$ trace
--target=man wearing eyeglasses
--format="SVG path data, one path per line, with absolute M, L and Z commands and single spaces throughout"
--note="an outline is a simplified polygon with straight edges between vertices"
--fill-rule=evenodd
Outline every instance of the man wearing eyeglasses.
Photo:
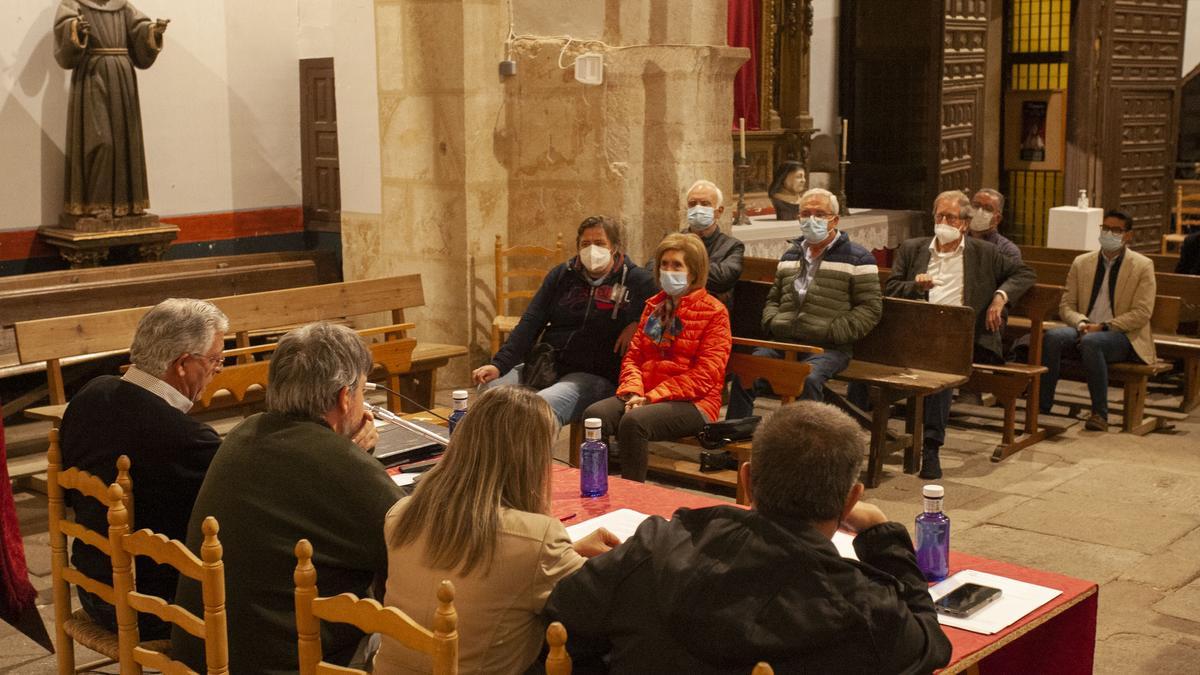
M 1084 424 L 1086 429 L 1103 432 L 1108 430 L 1108 363 L 1138 359 L 1145 363 L 1156 363 L 1156 354 L 1150 323 L 1156 296 L 1156 280 L 1153 263 L 1149 258 L 1127 248 L 1132 238 L 1133 219 L 1123 212 L 1113 210 L 1106 213 L 1099 234 L 1100 250 L 1079 255 L 1072 263 L 1060 304 L 1059 317 L 1068 325 L 1045 331 L 1042 360 L 1048 371 L 1043 377 L 1040 395 L 1040 407 L 1043 414 L 1052 410 L 1062 357 L 1080 359 L 1085 369 L 1091 403 L 1091 414 Z
M 991 188 L 981 188 L 972 196 L 971 205 L 973 210 L 969 232 L 972 237 L 986 241 L 996 246 L 1002 254 L 1021 262 L 1022 258 L 1019 247 L 1010 240 L 999 233 L 999 225 L 1003 217 L 1004 196 L 996 190 Z
M 1002 254 L 996 246 L 984 240 L 965 236 L 972 213 L 971 202 L 962 191 L 947 191 L 938 195 L 934 203 L 935 237 L 910 239 L 901 245 L 885 290 L 887 296 L 927 301 L 934 304 L 966 306 L 976 311 L 974 362 L 999 364 L 1004 362 L 1001 335 L 1004 311 L 1007 304 L 1016 302 L 1036 281 L 1035 273 L 1021 262 Z M 953 389 L 926 398 L 921 478 L 934 479 L 941 477 L 939 448 L 943 445 Z
M 130 456 L 134 506 L 134 529 L 147 528 L 175 539 L 184 540 L 192 505 L 221 440 L 212 428 L 186 414 L 222 366 L 222 352 L 228 319 L 216 306 L 198 299 L 167 299 L 147 312 L 138 324 L 130 350 L 131 366 L 123 377 L 108 375 L 94 378 L 72 397 L 63 417 L 60 436 L 64 467 L 77 467 L 101 478 L 107 484 L 116 480 L 116 461 L 121 454 Z M 177 574 L 171 567 L 154 565 L 146 558 L 138 557 L 136 573 L 138 590 L 170 600 L 175 596 Z M 88 576 L 111 585 L 111 566 L 109 556 L 77 539 L 72 549 L 72 563 Z M 81 524 L 104 535 L 108 528 L 105 506 L 69 490 L 67 499 Z M 80 604 L 89 617 L 110 630 L 116 630 L 114 607 L 79 587 Z M 139 613 L 140 638 L 148 640 L 169 638 L 170 627 L 149 614 Z

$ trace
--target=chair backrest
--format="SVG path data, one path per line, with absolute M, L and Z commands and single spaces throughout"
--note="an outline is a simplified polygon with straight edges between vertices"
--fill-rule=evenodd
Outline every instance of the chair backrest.
M 65 490 L 73 490 L 104 505 L 110 504 L 108 486 L 98 477 L 74 467 L 63 470 L 58 428 L 49 431 L 49 446 L 47 454 L 47 492 L 55 622 L 60 670 L 65 658 L 73 671 L 74 665 L 73 643 L 65 631 L 65 623 L 71 614 L 71 598 L 70 585 L 75 585 L 111 604 L 115 604 L 115 587 L 89 577 L 69 563 L 67 544 L 68 537 L 81 540 L 112 558 L 113 553 L 109 538 L 104 534 L 88 528 L 66 515 Z M 123 487 L 126 511 L 132 513 L 132 483 L 129 472 L 131 463 L 127 455 L 121 455 L 117 461 L 117 483 Z
M 108 487 L 110 549 L 113 553 L 113 575 L 120 655 L 120 669 L 123 674 L 140 674 L 145 666 L 166 673 L 193 673 L 190 669 L 167 654 L 147 648 L 140 640 L 137 613 L 148 613 L 174 625 L 205 642 L 207 672 L 211 674 L 229 673 L 224 573 L 222 546 L 218 538 L 219 524 L 215 518 L 208 516 L 202 523 L 203 540 L 200 559 L 191 553 L 183 543 L 146 529 L 130 533 L 131 523 L 128 510 L 124 507 L 122 486 L 114 483 Z M 171 566 L 182 575 L 201 583 L 204 611 L 203 620 L 184 608 L 161 598 L 136 591 L 133 574 L 137 556 L 145 556 L 157 563 Z
M 307 539 L 301 539 L 295 547 L 297 562 L 294 574 L 296 615 L 298 635 L 299 673 L 303 675 L 340 675 L 365 672 L 333 665 L 323 661 L 320 634 L 320 621 L 351 624 L 367 633 L 380 633 L 396 640 L 410 649 L 431 656 L 433 675 L 452 675 L 458 672 L 458 648 L 457 615 L 453 604 L 454 588 L 449 580 L 442 581 L 437 591 L 438 605 L 432 630 L 426 629 L 395 607 L 384 607 L 372 599 L 361 599 L 350 593 L 324 598 L 318 596 L 316 568 L 312 565 L 313 547 Z
M 264 360 L 224 367 L 221 371 L 215 374 L 190 412 L 193 414 L 204 411 L 212 407 L 214 397 L 224 391 L 229 393 L 237 404 L 243 403 L 247 395 L 252 389 L 265 390 L 270 362 Z
M 516 299 L 531 299 L 536 293 L 536 287 L 529 287 L 513 290 L 508 289 L 510 280 L 523 278 L 540 281 L 552 267 L 563 260 L 563 243 L 561 233 L 558 233 L 554 248 L 532 245 L 516 245 L 507 247 L 503 246 L 500 234 L 495 237 L 495 270 L 496 316 L 509 314 L 509 301 Z M 509 258 L 521 258 L 523 266 L 513 266 Z
M 1188 227 L 1200 226 L 1200 192 L 1185 190 L 1183 185 L 1176 185 L 1175 234 L 1184 234 Z
M 560 622 L 555 621 L 548 626 L 546 632 L 546 638 L 549 648 L 547 657 L 545 661 L 545 669 L 546 675 L 571 675 L 573 666 L 572 661 L 566 649 L 567 633 L 564 625 Z
M 854 345 L 854 359 L 890 365 L 968 376 L 972 370 L 975 315 L 970 307 L 937 305 L 926 302 L 885 297 L 883 301 L 882 315 L 878 324 L 861 340 Z

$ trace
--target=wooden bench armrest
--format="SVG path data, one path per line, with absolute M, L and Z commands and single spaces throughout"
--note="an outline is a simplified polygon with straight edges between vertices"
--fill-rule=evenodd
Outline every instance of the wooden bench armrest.
M 973 364 L 973 369 L 979 371 L 1000 374 L 1006 374 L 1028 376 L 1044 373 L 1049 369 L 1045 366 L 1015 363 L 1011 364 Z
M 800 353 L 819 354 L 824 352 L 823 348 L 795 343 L 737 337 L 731 338 L 734 345 L 751 347 L 772 349 L 786 353 Z
M 364 329 L 356 331 L 361 337 L 369 337 L 375 335 L 402 332 L 415 329 L 416 325 L 413 323 L 398 323 L 389 325 Z

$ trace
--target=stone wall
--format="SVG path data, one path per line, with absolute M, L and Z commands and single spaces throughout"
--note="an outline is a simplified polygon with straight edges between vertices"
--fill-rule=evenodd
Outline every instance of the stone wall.
M 472 345 L 471 360 L 456 364 L 443 383 L 465 384 L 467 370 L 485 360 L 494 302 L 494 238 L 498 234 L 510 243 L 551 243 L 560 231 L 572 250 L 575 227 L 585 216 L 603 212 L 623 218 L 629 227 L 629 250 L 640 263 L 664 233 L 681 227 L 684 189 L 699 177 L 711 178 L 731 194 L 732 174 L 729 159 L 732 78 L 748 52 L 724 46 L 725 0 L 659 0 L 631 9 L 628 3 L 594 0 L 571 26 L 586 38 L 602 34 L 604 42 L 578 43 L 529 33 L 530 26 L 551 25 L 537 12 L 562 13 L 558 0 L 522 0 L 512 5 L 512 31 L 520 37 L 508 45 L 510 5 L 502 0 L 375 0 L 380 112 L 382 217 L 343 222 L 343 246 L 347 279 L 420 272 L 427 306 L 407 317 L 418 322 L 418 339 Z M 605 82 L 598 87 L 576 83 L 571 63 L 584 50 L 605 53 Z M 497 65 L 508 53 L 517 63 L 517 76 L 500 79 Z

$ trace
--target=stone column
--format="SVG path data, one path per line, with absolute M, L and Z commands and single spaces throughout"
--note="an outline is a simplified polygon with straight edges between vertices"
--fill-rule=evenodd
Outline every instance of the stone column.
M 508 0 L 375 0 L 379 82 L 383 215 L 377 236 L 360 232 L 342 238 L 348 276 L 369 277 L 408 273 L 422 274 L 426 306 L 408 317 L 418 323 L 417 339 L 471 345 L 471 363 L 458 363 L 441 382 L 465 385 L 468 369 L 486 360 L 489 329 L 494 312 L 494 236 L 499 233 L 508 243 L 551 243 L 561 231 L 571 253 L 576 225 L 586 216 L 599 213 L 618 215 L 627 223 L 630 254 L 641 263 L 664 233 L 678 229 L 683 221 L 683 191 L 697 178 L 713 179 L 732 197 L 730 130 L 733 75 L 749 53 L 724 46 L 726 0 L 659 0 L 634 9 L 611 0 L 587 14 L 597 26 L 576 26 L 582 40 L 591 35 L 604 41 L 565 44 L 563 39 L 536 36 L 517 39 L 506 53 L 509 18 Z M 605 79 L 601 86 L 586 86 L 574 81 L 573 58 L 587 50 L 604 53 Z M 522 0 L 513 6 L 515 33 L 540 18 L 537 12 L 563 13 L 559 0 Z M 501 79 L 497 65 L 507 54 L 517 62 L 517 76 Z

